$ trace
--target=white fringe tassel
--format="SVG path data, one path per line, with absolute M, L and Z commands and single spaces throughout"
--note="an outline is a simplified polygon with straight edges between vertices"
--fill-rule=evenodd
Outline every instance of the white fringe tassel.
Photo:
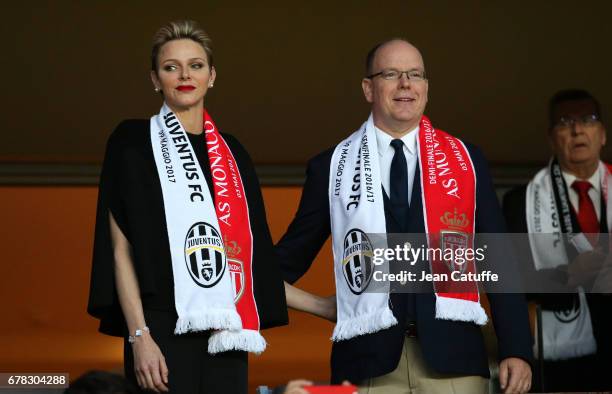
M 204 331 L 212 329 L 222 329 L 239 330 L 242 326 L 240 317 L 236 310 L 220 309 L 218 310 L 210 310 L 203 314 L 181 316 L 177 321 L 174 333 L 178 335 L 190 332 Z
M 472 322 L 479 325 L 485 325 L 488 320 L 487 314 L 480 304 L 479 302 L 470 301 L 466 300 L 444 297 L 436 295 L 436 318 L 439 319 Z
M 208 353 L 213 354 L 233 350 L 240 350 L 258 354 L 262 353 L 266 348 L 267 344 L 265 339 L 257 330 L 249 330 L 241 329 L 233 331 L 226 330 L 218 331 L 212 334 L 208 343 Z
M 597 353 L 597 343 L 591 338 L 585 340 L 585 338 L 579 338 L 575 340 L 564 340 L 563 343 L 556 343 L 549 338 L 544 337 L 544 360 L 554 360 L 554 361 L 571 359 Z M 538 354 L 538 349 L 537 336 L 536 336 L 533 348 L 536 355 Z
M 335 342 L 350 339 L 354 337 L 379 331 L 390 327 L 398 323 L 391 310 L 387 306 L 385 308 L 374 312 L 362 315 L 345 320 L 337 322 L 333 332 L 332 339 Z

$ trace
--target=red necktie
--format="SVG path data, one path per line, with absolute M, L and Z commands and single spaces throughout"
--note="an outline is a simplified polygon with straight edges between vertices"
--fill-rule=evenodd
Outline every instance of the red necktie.
M 572 187 L 578 194 L 579 198 L 578 215 L 578 222 L 583 233 L 592 234 L 594 236 L 587 236 L 591 242 L 593 244 L 597 242 L 597 235 L 600 231 L 600 227 L 595 210 L 594 205 L 588 193 L 589 190 L 592 186 L 590 182 L 586 181 L 579 181 L 577 180 L 573 182 Z

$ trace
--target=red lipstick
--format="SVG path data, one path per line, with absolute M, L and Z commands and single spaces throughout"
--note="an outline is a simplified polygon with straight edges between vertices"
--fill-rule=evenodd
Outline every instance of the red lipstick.
M 176 89 L 180 91 L 185 92 L 191 91 L 195 89 L 195 87 L 190 85 L 180 85 L 182 86 L 178 86 Z

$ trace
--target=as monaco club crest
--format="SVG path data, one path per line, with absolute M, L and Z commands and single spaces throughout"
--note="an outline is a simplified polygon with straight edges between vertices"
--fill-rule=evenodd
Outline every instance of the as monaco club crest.
M 188 272 L 195 283 L 202 287 L 209 288 L 215 286 L 221 279 L 225 271 L 227 263 L 223 242 L 218 231 L 208 223 L 202 222 L 197 222 L 188 230 L 185 242 L 185 260 Z
M 373 264 L 372 260 L 373 252 L 372 244 L 366 234 L 362 231 L 358 229 L 352 229 L 347 232 L 344 241 L 344 250 L 342 264 L 342 269 L 346 282 L 350 289 L 355 294 L 361 294 L 367 287 L 373 275 Z
M 468 244 L 468 235 L 464 233 L 449 231 L 441 231 L 441 248 L 445 255 L 447 250 L 452 250 L 454 255 L 455 251 L 463 248 L 464 254 Z M 467 265 L 467 261 L 461 264 L 456 263 L 453 259 L 446 259 L 443 255 L 443 260 L 446 266 L 449 270 L 449 272 L 459 271 L 460 273 L 464 273 L 468 264 Z
M 458 214 L 456 208 L 452 214 L 448 211 L 440 218 L 441 222 L 450 230 L 442 230 L 440 234 L 440 242 L 441 248 L 445 255 L 447 250 L 452 250 L 454 257 L 456 251 L 460 249 L 466 250 L 470 244 L 469 241 L 469 236 L 466 231 L 470 223 L 465 213 Z M 449 272 L 459 271 L 460 273 L 464 273 L 468 264 L 465 262 L 461 264 L 456 263 L 455 260 L 443 258 L 444 263 L 449 270 Z
M 240 254 L 241 250 L 240 246 L 238 245 L 236 241 L 226 242 L 226 246 L 230 276 L 234 298 L 234 303 L 238 303 L 244 292 L 244 285 L 245 279 L 243 262 L 236 258 Z

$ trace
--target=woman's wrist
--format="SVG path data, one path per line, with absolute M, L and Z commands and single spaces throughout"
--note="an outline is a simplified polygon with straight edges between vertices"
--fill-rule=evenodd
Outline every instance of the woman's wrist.
M 132 331 L 128 337 L 128 342 L 132 344 L 134 344 L 138 338 L 142 337 L 149 334 L 150 333 L 150 329 L 145 325 L 144 324 L 141 328 L 137 328 Z
M 317 309 L 319 316 L 324 318 L 328 320 L 335 320 L 335 306 L 334 300 L 330 297 L 325 297 L 317 296 L 317 304 L 319 305 Z

